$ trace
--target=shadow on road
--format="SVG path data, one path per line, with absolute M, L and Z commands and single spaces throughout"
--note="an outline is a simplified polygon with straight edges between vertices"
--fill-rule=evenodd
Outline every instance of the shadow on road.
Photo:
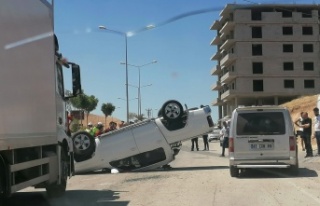
M 174 171 L 188 171 L 205 170 L 216 170 L 225 169 L 229 169 L 229 166 L 198 166 L 194 167 L 171 167 L 167 169 L 160 169 L 155 171 L 163 171 L 167 172 Z
M 103 190 L 99 191 L 95 190 L 70 190 L 65 193 L 62 197 L 49 199 L 45 192 L 21 192 L 13 194 L 11 198 L 8 199 L 5 205 L 12 206 L 127 206 L 129 203 L 129 201 L 118 201 L 120 193 L 127 191 L 119 191 Z
M 238 178 L 291 178 L 310 177 L 318 177 L 317 171 L 306 168 L 299 168 L 299 175 L 295 176 L 289 174 L 287 170 L 283 169 L 247 169 L 240 173 L 240 177 Z

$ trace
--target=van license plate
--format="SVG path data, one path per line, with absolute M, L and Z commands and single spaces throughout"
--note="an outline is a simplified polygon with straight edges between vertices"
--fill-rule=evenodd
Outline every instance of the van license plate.
M 252 143 L 254 144 L 250 144 L 251 150 L 272 150 L 274 148 L 274 144 L 270 143 Z

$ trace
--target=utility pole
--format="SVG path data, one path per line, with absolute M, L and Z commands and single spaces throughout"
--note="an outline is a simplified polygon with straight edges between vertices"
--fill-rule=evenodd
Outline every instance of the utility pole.
M 150 120 L 151 114 L 152 109 L 150 108 L 148 108 L 147 110 L 146 108 L 148 120 L 149 118 Z

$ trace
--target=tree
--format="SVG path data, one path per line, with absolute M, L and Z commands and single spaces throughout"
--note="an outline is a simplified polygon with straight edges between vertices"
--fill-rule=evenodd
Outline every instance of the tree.
M 129 120 L 131 120 L 135 118 L 136 118 L 137 114 L 135 113 L 129 113 Z
M 139 121 L 145 120 L 147 118 L 143 116 L 145 115 L 143 114 L 139 115 L 135 115 L 137 116 L 135 118 Z
M 111 103 L 103 103 L 101 107 L 101 111 L 104 113 L 105 117 L 105 123 L 106 125 L 106 120 L 108 116 L 112 115 L 113 111 L 115 110 L 115 106 Z
M 87 122 L 88 124 L 88 119 L 89 113 L 95 109 L 98 103 L 98 99 L 93 96 L 94 95 L 89 96 L 84 93 L 82 94 L 72 98 L 70 98 L 70 102 L 72 105 L 74 107 L 78 109 L 83 110 L 86 112 L 87 118 Z M 81 119 L 81 125 L 82 123 L 82 116 Z
M 84 108 L 83 108 L 86 114 L 87 118 L 87 125 L 88 123 L 88 117 L 91 111 L 95 110 L 97 105 L 99 101 L 94 95 L 88 96 L 86 94 L 86 104 L 84 106 Z

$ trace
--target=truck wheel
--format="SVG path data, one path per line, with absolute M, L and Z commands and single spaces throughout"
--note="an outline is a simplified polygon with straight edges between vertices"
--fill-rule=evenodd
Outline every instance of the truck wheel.
M 95 150 L 96 145 L 95 144 L 95 138 L 91 135 L 88 133 L 84 131 L 81 131 L 76 133 L 72 136 L 74 151 L 74 156 L 76 161 L 83 161 L 90 158 L 94 152 Z
M 230 173 L 231 177 L 238 177 L 239 175 L 239 169 L 233 166 L 230 166 Z
M 6 192 L 6 179 L 5 168 L 3 164 L 5 163 L 1 162 L 0 165 L 0 206 L 4 206 L 6 202 L 8 196 Z M 1 159 L 0 162 L 2 159 L 1 157 Z
M 61 184 L 54 183 L 47 186 L 46 187 L 47 195 L 52 198 L 53 197 L 59 197 L 63 195 L 66 189 L 67 184 L 67 180 L 69 172 L 69 164 L 68 157 L 63 148 L 61 151 L 61 166 L 60 170 L 61 174 Z
M 165 102 L 161 109 L 162 116 L 167 120 L 169 121 L 176 120 L 181 118 L 183 114 L 183 109 L 182 104 L 175 100 L 170 100 L 166 102 Z

